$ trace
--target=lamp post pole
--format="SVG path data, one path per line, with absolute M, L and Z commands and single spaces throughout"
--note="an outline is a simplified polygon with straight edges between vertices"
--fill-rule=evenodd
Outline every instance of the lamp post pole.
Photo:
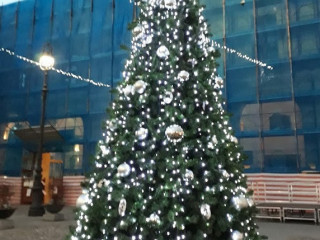
M 44 54 L 40 59 L 40 68 L 44 71 L 44 75 L 42 93 L 42 106 L 40 124 L 40 133 L 38 153 L 35 166 L 34 175 L 34 180 L 31 194 L 32 202 L 28 214 L 30 216 L 40 216 L 44 215 L 45 211 L 43 205 L 43 201 L 44 195 L 43 195 L 42 172 L 42 157 L 44 137 L 44 127 L 45 121 L 46 101 L 48 89 L 47 86 L 48 75 L 48 71 L 53 67 L 54 61 L 53 57 L 51 55 L 51 48 L 50 50 L 50 54 Z

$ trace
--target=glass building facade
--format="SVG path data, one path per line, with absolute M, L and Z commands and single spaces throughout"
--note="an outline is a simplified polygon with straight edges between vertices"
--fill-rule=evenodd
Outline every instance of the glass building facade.
M 320 170 L 320 90 L 320 0 L 246 0 L 244 5 L 240 5 L 240 0 L 201 0 L 206 5 L 205 14 L 213 36 L 213 40 L 273 66 L 273 70 L 266 69 L 240 58 L 221 49 L 219 74 L 226 78 L 225 91 L 227 107 L 232 114 L 231 122 L 236 134 L 248 157 L 245 163 L 245 171 L 250 172 L 262 172 L 295 173 L 303 171 L 316 171 Z M 120 48 L 121 44 L 130 45 L 130 34 L 126 26 L 132 19 L 132 4 L 127 0 L 27 0 L 0 7 L 0 46 L 14 51 L 20 55 L 37 60 L 45 44 L 49 42 L 52 46 L 57 68 L 113 86 L 121 79 L 121 71 L 128 53 Z M 46 118 L 46 124 L 57 130 L 63 140 L 45 145 L 46 151 L 53 153 L 64 161 L 64 171 L 65 175 L 83 174 L 88 170 L 90 155 L 94 154 L 97 141 L 102 138 L 101 127 L 106 115 L 105 110 L 112 98 L 108 88 L 94 86 L 86 82 L 50 71 Z M 0 52 L 0 174 L 20 176 L 24 158 L 33 149 L 33 145 L 20 139 L 16 131 L 39 126 L 43 75 L 38 67 Z

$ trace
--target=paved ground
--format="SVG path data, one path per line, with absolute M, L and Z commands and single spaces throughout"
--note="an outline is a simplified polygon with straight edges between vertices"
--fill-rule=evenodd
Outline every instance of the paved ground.
M 63 240 L 68 232 L 69 226 L 74 224 L 73 213 L 73 208 L 65 207 L 62 211 L 65 217 L 65 221 L 56 222 L 44 221 L 42 217 L 27 217 L 28 207 L 26 206 L 20 206 L 13 215 L 9 219 L 14 220 L 15 228 L 7 230 L 0 230 L 0 240 Z M 260 234 L 267 235 L 270 240 L 320 240 L 320 226 L 312 223 L 302 222 L 281 223 L 276 221 L 259 221 L 258 224 L 261 228 L 259 230 Z

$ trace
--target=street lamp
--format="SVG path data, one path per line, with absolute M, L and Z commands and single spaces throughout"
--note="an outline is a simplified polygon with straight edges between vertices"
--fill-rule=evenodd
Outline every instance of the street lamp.
M 31 196 L 32 198 L 32 202 L 30 206 L 28 216 L 42 216 L 45 211 L 43 205 L 43 198 L 42 171 L 42 152 L 43 148 L 44 130 L 45 112 L 46 108 L 47 86 L 48 72 L 53 66 L 55 61 L 52 55 L 52 50 L 51 46 L 47 44 L 44 49 L 41 57 L 40 58 L 39 63 L 40 69 L 44 71 L 44 76 L 42 92 L 42 107 L 40 123 L 40 133 L 38 153 L 35 165 L 34 174 L 34 179 Z

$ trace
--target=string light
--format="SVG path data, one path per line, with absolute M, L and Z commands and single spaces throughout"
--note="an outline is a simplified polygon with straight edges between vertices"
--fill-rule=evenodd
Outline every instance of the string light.
M 99 82 L 94 82 L 96 81 L 86 78 L 84 78 L 78 75 L 68 72 L 61 70 L 62 69 L 51 68 L 50 70 L 54 71 L 60 74 L 70 77 L 83 81 L 87 82 L 96 86 L 102 87 L 106 87 L 110 88 L 111 87 L 110 85 Z M 34 61 L 25 57 L 21 56 L 10 50 L 5 48 L 0 48 L 0 52 L 3 52 L 15 57 L 19 59 L 37 66 L 40 67 L 40 66 L 39 62 Z
M 226 50 L 228 53 L 235 54 L 240 58 L 242 58 L 247 61 L 251 62 L 262 67 L 265 67 L 270 70 L 273 70 L 273 67 L 263 62 L 256 59 L 254 59 L 234 49 L 228 47 L 224 45 L 222 45 L 214 41 L 212 41 L 212 44 L 213 46 L 223 50 Z

